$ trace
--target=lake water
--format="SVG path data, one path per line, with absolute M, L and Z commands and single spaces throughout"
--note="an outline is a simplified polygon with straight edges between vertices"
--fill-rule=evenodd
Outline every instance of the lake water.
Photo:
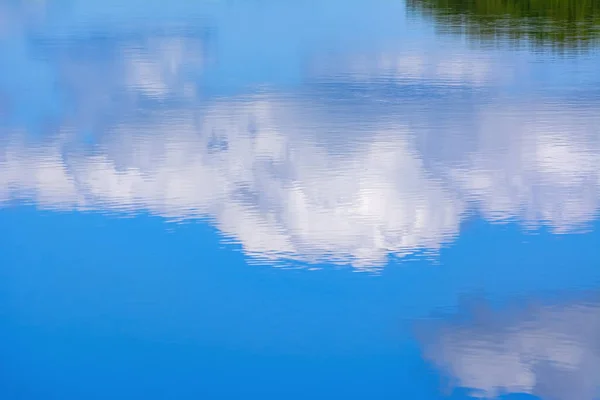
M 600 400 L 600 0 L 405 0 L 125 0 L 0 0 L 0 398 L 5 400 L 158 399 L 460 399 L 480 398 Z

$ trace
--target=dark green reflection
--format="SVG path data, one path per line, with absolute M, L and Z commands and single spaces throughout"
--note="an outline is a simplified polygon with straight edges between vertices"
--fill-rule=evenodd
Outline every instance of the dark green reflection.
M 597 41 L 600 34 L 600 0 L 406 0 L 409 10 L 431 16 L 442 30 L 451 32 L 465 34 L 471 39 L 507 42 L 514 44 L 532 44 L 536 47 L 550 47 L 561 50 L 585 49 Z

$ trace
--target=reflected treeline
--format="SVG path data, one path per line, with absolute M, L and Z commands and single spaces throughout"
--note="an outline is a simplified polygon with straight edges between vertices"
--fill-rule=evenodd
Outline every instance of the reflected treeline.
M 477 39 L 487 42 L 506 42 L 516 45 L 526 42 L 538 48 L 550 47 L 559 51 L 586 50 L 600 37 L 600 0 L 406 0 L 410 10 L 426 14 L 434 18 L 443 30 L 467 35 L 472 39 Z

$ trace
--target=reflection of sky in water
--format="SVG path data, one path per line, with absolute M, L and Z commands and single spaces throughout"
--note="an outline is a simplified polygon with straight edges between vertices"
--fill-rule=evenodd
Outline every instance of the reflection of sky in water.
M 425 356 L 455 378 L 454 384 L 468 388 L 483 397 L 495 397 L 502 393 L 527 393 L 550 399 L 592 399 L 598 397 L 600 385 L 600 351 L 598 338 L 600 334 L 600 312 L 596 296 L 590 299 L 547 304 L 543 303 L 521 304 L 495 309 L 485 304 L 475 304 L 470 312 L 445 322 L 438 321 L 421 327 Z
M 62 133 L 47 138 L 42 146 L 18 134 L 5 136 L 3 148 L 2 199 L 29 198 L 43 208 L 62 209 L 144 210 L 173 219 L 202 218 L 212 219 L 222 232 L 240 243 L 247 252 L 262 257 L 283 257 L 320 261 L 330 257 L 363 265 L 382 262 L 388 254 L 402 254 L 420 249 L 435 249 L 458 234 L 460 222 L 469 212 L 477 211 L 490 220 L 518 219 L 528 226 L 546 225 L 556 232 L 567 232 L 591 222 L 597 212 L 600 180 L 598 138 L 599 114 L 595 109 L 568 106 L 524 104 L 476 106 L 455 129 L 470 127 L 473 131 L 437 132 L 427 117 L 427 106 L 407 120 L 402 118 L 402 107 L 390 107 L 400 117 L 379 124 L 376 117 L 358 124 L 328 120 L 329 115 L 318 115 L 320 108 L 290 100 L 261 96 L 233 101 L 217 101 L 200 109 L 163 110 L 156 116 L 133 115 L 130 120 L 105 127 L 94 151 L 77 151 L 68 126 L 61 127 Z M 426 141 L 417 147 L 415 135 L 448 135 L 454 144 L 448 152 L 428 154 L 431 144 Z M 343 132 L 356 143 L 345 141 L 343 150 L 322 140 L 329 132 Z M 457 141 L 463 141 L 472 148 L 464 149 Z
M 371 395 L 375 398 L 437 398 L 437 379 L 418 357 L 419 345 L 430 363 L 462 386 L 491 396 L 504 391 L 561 399 L 592 399 L 596 383 L 595 303 L 565 300 L 487 311 L 463 322 L 445 319 L 431 325 L 419 344 L 412 342 L 401 319 L 420 320 L 439 307 L 455 308 L 461 294 L 481 291 L 495 299 L 510 299 L 516 294 L 531 297 L 559 290 L 594 289 L 598 281 L 597 218 L 600 205 L 600 103 L 596 53 L 567 57 L 521 49 L 483 48 L 454 36 L 437 36 L 429 22 L 404 19 L 404 4 L 382 0 L 374 2 L 207 2 L 194 6 L 180 2 L 109 3 L 83 2 L 2 3 L 0 39 L 0 222 L 7 227 L 0 238 L 7 245 L 0 255 L 0 285 L 0 323 L 9 334 L 0 356 L 24 367 L 9 373 L 0 365 L 0 376 L 12 376 L 11 390 L 43 396 L 21 379 L 31 373 L 45 375 L 44 365 L 59 364 L 56 383 L 50 375 L 39 385 L 63 393 L 89 394 L 96 375 L 113 381 L 98 398 L 121 386 L 124 398 L 138 397 L 127 369 L 141 368 L 139 376 L 152 376 L 146 395 L 173 389 L 179 399 L 220 392 L 216 385 L 240 382 L 227 393 L 264 396 L 266 387 L 286 399 L 299 378 L 312 380 L 294 394 L 301 399 L 318 390 L 327 398 Z M 55 389 L 70 374 L 91 363 L 85 356 L 101 360 L 71 389 Z M 263 264 L 289 263 L 309 268 L 295 272 L 247 267 L 248 259 Z M 387 266 L 378 277 L 330 268 L 330 264 L 352 264 L 356 270 Z M 120 369 L 108 371 L 120 358 L 115 351 L 130 357 Z M 95 349 L 108 342 L 115 347 L 100 356 Z M 221 251 L 216 236 L 235 243 Z M 435 253 L 436 267 L 429 259 L 410 256 Z M 140 367 L 148 353 L 155 357 L 146 369 Z M 399 257 L 410 261 L 395 269 Z M 184 390 L 200 384 L 199 393 Z M 42 337 L 55 347 L 45 349 Z M 61 351 L 70 356 L 56 362 Z
M 205 218 L 213 221 L 225 235 L 240 243 L 246 252 L 260 258 L 347 262 L 362 266 L 381 264 L 388 256 L 437 249 L 457 236 L 462 220 L 475 212 L 492 221 L 517 219 L 529 226 L 547 225 L 557 233 L 585 227 L 596 215 L 600 193 L 598 101 L 560 102 L 573 94 L 559 88 L 546 95 L 543 88 L 529 95 L 510 93 L 532 77 L 527 60 L 507 60 L 502 54 L 465 47 L 443 48 L 424 37 L 423 43 L 436 51 L 422 51 L 417 40 L 392 52 L 319 56 L 319 48 L 310 57 L 303 90 L 260 89 L 260 94 L 219 97 L 203 95 L 205 69 L 231 68 L 220 57 L 223 46 L 227 46 L 226 28 L 189 31 L 167 26 L 163 30 L 145 27 L 113 37 L 97 34 L 87 40 L 80 31 L 73 39 L 42 39 L 40 32 L 30 46 L 43 55 L 43 62 L 30 55 L 25 59 L 52 72 L 53 80 L 61 89 L 64 109 L 43 140 L 28 138 L 18 127 L 7 130 L 3 144 L 2 199 L 32 199 L 42 208 L 77 209 L 143 210 L 173 219 Z M 82 130 L 94 136 L 95 149 L 85 151 L 79 138 Z

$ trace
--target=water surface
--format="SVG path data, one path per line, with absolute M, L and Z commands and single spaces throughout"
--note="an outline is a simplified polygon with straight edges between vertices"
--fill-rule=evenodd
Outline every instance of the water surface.
M 440 399 L 492 398 L 597 399 L 600 387 L 600 255 L 599 238 L 600 180 L 600 3 L 596 1 L 462 1 L 412 0 L 292 1 L 114 2 L 66 1 L 32 2 L 0 1 L 0 332 L 0 394 L 6 399 L 391 398 Z

